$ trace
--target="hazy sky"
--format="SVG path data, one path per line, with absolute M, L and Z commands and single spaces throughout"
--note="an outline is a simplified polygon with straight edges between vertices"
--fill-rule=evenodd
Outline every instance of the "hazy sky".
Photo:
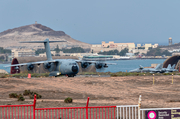
M 75 39 L 84 42 L 94 44 L 99 44 L 103 41 L 109 41 L 122 42 L 149 43 L 153 43 L 168 44 L 168 38 L 172 37 L 174 43 L 179 43 L 180 37 L 180 0 L 0 0 L 0 32 L 17 27 L 33 24 L 37 21 L 39 23 L 46 26 L 51 28 L 57 31 L 63 31 L 70 36 Z

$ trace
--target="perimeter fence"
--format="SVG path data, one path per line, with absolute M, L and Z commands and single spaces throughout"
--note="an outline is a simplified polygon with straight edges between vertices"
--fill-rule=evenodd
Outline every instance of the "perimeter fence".
M 0 105 L 0 119 L 157 119 L 155 118 L 162 119 L 179 119 L 180 117 L 180 108 L 143 108 L 145 109 L 140 108 L 141 104 L 141 97 L 140 95 L 138 105 L 128 105 L 108 106 L 88 106 L 89 104 L 89 97 L 88 97 L 86 106 L 84 107 L 66 107 L 46 108 L 36 108 L 36 94 L 34 97 L 34 103 L 29 105 Z
M 36 108 L 36 94 L 34 97 L 34 103 L 31 105 L 0 105 L 0 119 L 117 119 L 137 119 L 137 111 L 138 105 L 133 105 L 111 106 L 88 106 L 89 102 L 89 97 L 88 97 L 86 106 L 84 107 L 66 107 L 46 108 Z

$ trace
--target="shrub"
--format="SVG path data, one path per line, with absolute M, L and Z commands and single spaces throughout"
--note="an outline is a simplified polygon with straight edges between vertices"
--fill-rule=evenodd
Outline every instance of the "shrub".
M 22 94 L 19 94 L 17 97 L 17 98 L 22 97 Z
M 25 90 L 23 94 L 25 96 L 30 95 L 31 94 L 30 90 Z
M 36 93 L 36 98 L 39 99 L 43 97 L 39 94 L 35 92 L 32 94 L 32 96 L 33 98 Z
M 69 97 L 65 99 L 64 102 L 67 103 L 72 103 L 73 99 Z
M 29 95 L 30 100 L 31 99 L 34 99 L 34 96 L 33 95 Z
M 18 97 L 18 101 L 24 101 L 26 99 L 20 94 Z
M 9 76 L 6 74 L 2 74 L 1 72 L 0 77 L 1 78 L 7 78 Z
M 13 74 L 12 77 L 20 78 L 21 76 L 21 74 L 17 73 L 18 74 Z
M 29 98 L 32 99 L 33 99 L 35 94 L 36 94 L 36 98 L 39 99 L 43 97 L 39 94 L 35 92 L 31 92 L 30 90 L 25 90 L 23 94 L 24 96 L 28 96 L 29 94 Z
M 17 93 L 11 93 L 10 95 L 9 93 L 9 98 L 17 98 L 18 97 Z
M 43 97 L 39 94 L 35 92 L 30 92 L 29 97 L 31 99 L 35 98 L 34 97 L 35 94 L 36 96 L 36 98 L 39 99 Z

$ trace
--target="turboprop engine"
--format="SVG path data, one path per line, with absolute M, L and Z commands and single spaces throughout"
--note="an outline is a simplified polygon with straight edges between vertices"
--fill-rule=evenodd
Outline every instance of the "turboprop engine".
M 108 68 L 106 67 L 108 67 L 107 64 L 103 63 L 96 63 L 95 65 L 96 69 Z
M 81 65 L 82 68 L 87 68 L 90 64 L 87 62 L 82 62 Z
M 47 69 L 51 68 L 51 63 L 45 63 L 44 66 L 45 69 Z
M 50 72 L 55 70 L 55 66 L 56 67 L 54 63 L 44 63 L 44 68 Z
M 27 67 L 28 70 L 33 70 L 34 69 L 34 65 L 32 64 L 28 64 Z

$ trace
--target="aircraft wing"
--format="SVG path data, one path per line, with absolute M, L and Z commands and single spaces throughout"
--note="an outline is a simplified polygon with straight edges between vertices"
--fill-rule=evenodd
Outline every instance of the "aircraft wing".
M 45 60 L 47 61 L 43 61 L 33 62 L 23 63 L 19 64 L 9 65 L 3 66 L 5 67 L 18 66 L 20 66 L 32 64 L 38 64 L 47 63 L 56 62 L 56 60 L 49 60 L 51 61 Z
M 93 64 L 98 63 L 107 64 L 112 65 L 116 65 L 118 63 L 110 63 L 97 61 L 92 61 L 80 60 L 76 60 L 76 62 L 83 63 L 81 62 L 91 63 L 95 63 Z

